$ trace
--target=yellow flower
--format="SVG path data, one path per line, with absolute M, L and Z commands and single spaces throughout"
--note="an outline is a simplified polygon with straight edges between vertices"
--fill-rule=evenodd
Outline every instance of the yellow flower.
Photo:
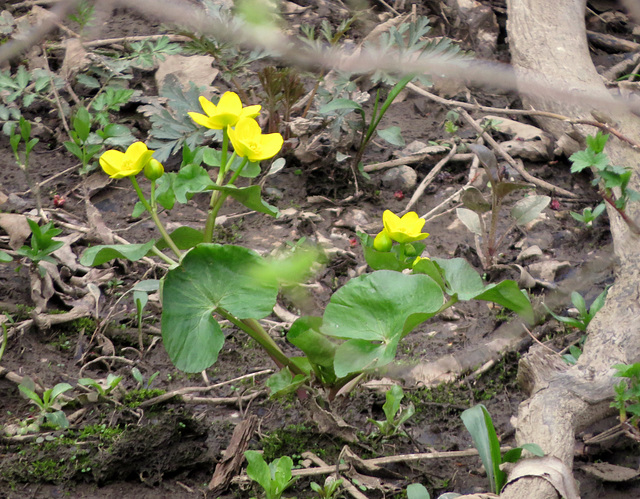
M 241 118 L 234 128 L 228 128 L 228 134 L 236 154 L 240 157 L 245 157 L 252 162 L 256 162 L 271 158 L 277 154 L 281 149 L 283 144 L 283 136 L 279 133 L 263 134 L 256 120 L 252 118 Z
M 393 242 L 386 230 L 382 230 L 375 238 L 373 244 L 373 248 L 378 251 L 387 252 L 391 249 Z
M 261 105 L 248 106 L 243 108 L 240 98 L 235 92 L 225 92 L 221 97 L 216 105 L 201 95 L 199 101 L 205 114 L 190 112 L 188 114 L 196 123 L 211 129 L 223 129 L 229 126 L 235 126 L 240 119 L 245 118 L 253 118 L 257 117 L 261 109 Z
M 146 145 L 142 142 L 138 141 L 130 145 L 124 153 L 116 150 L 109 150 L 103 153 L 99 159 L 99 162 L 103 170 L 112 178 L 117 179 L 137 175 L 148 163 L 154 151 L 148 149 Z
M 420 240 L 429 236 L 429 233 L 422 233 L 421 231 L 426 221 L 418 217 L 417 213 L 413 212 L 409 212 L 401 218 L 396 215 L 389 210 L 385 210 L 383 214 L 383 222 L 385 230 L 392 239 L 400 243 L 407 243 Z

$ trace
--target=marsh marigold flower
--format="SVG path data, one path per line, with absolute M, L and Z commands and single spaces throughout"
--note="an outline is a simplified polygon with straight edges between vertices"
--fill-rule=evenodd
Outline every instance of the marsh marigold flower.
M 124 153 L 116 150 L 107 150 L 100 156 L 99 161 L 101 168 L 112 178 L 117 179 L 139 174 L 149 162 L 154 151 L 148 149 L 146 145 L 142 142 L 138 141 L 130 145 Z
M 279 133 L 262 134 L 260 127 L 254 118 L 240 118 L 235 128 L 228 128 L 228 134 L 236 154 L 240 157 L 245 157 L 252 162 L 256 162 L 271 158 L 277 154 L 281 149 L 283 145 L 283 136 Z
M 205 114 L 193 112 L 188 113 L 191 118 L 199 125 L 212 129 L 223 129 L 229 126 L 235 126 L 241 118 L 256 118 L 258 115 L 262 106 L 258 105 L 243 107 L 239 96 L 233 92 L 226 92 L 220 97 L 217 106 L 203 96 L 199 96 L 199 101 Z
M 396 215 L 389 210 L 385 210 L 383 214 L 383 220 L 384 228 L 390 238 L 399 243 L 409 243 L 415 241 L 421 240 L 429 236 L 429 233 L 422 233 L 421 231 L 426 221 L 418 217 L 417 213 L 413 212 L 407 213 L 401 218 Z

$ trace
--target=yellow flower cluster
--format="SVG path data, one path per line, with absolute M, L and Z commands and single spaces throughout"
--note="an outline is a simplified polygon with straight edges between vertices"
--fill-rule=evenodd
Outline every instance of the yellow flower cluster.
M 271 158 L 279 152 L 283 144 L 283 137 L 280 133 L 263 134 L 255 118 L 257 117 L 261 109 L 260 105 L 243 107 L 239 96 L 233 92 L 226 92 L 221 97 L 216 106 L 202 95 L 199 100 L 205 114 L 189 112 L 189 116 L 198 124 L 213 129 L 226 129 L 236 154 L 240 157 L 246 158 L 252 162 L 256 162 Z
M 237 155 L 247 159 L 252 162 L 257 162 L 271 158 L 279 152 L 283 144 L 283 137 L 280 133 L 263 134 L 255 118 L 260 113 L 261 105 L 243 107 L 238 95 L 233 92 L 227 92 L 221 96 L 217 105 L 203 97 L 198 98 L 205 114 L 189 112 L 189 116 L 198 124 L 213 129 L 226 129 L 227 133 Z M 142 142 L 138 141 L 129 146 L 125 152 L 110 149 L 101 155 L 99 162 L 104 171 L 112 178 L 116 179 L 138 175 L 143 169 L 150 180 L 157 180 L 164 172 L 164 168 L 161 163 L 152 158 L 153 152 Z

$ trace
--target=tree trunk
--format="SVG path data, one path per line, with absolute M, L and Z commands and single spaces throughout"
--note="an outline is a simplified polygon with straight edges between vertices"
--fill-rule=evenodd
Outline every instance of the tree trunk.
M 616 255 L 620 262 L 615 283 L 609 292 L 605 305 L 590 324 L 584 351 L 577 365 L 565 370 L 551 369 L 541 353 L 533 351 L 521 363 L 521 374 L 530 373 L 530 398 L 521 404 L 518 412 L 516 437 L 519 444 L 534 442 L 540 445 L 547 454 L 559 458 L 570 470 L 572 466 L 575 433 L 610 413 L 609 404 L 613 398 L 613 364 L 640 362 L 640 242 L 616 212 L 607 206 Z M 525 105 L 575 118 L 592 119 L 593 106 L 580 101 L 580 96 L 589 95 L 606 99 L 610 97 L 590 58 L 584 20 L 586 0 L 508 0 L 508 33 L 513 65 L 517 68 L 521 82 L 529 70 L 553 85 L 562 82 L 563 87 L 572 89 L 577 97 L 569 102 L 561 102 L 544 95 L 522 94 Z M 538 499 L 559 497 L 554 487 L 539 478 L 525 477 L 507 485 L 501 497 Z M 539 123 L 557 138 L 567 151 L 583 147 L 584 135 L 596 133 L 593 127 L 573 127 L 563 122 L 545 119 Z M 638 173 L 640 154 L 612 136 L 606 150 L 612 164 L 636 168 L 629 186 L 640 191 Z M 640 137 L 640 120 L 628 112 L 613 115 L 613 125 L 625 135 L 637 141 Z M 640 221 L 640 210 L 636 202 L 628 204 L 626 212 L 632 220 Z M 609 113 L 609 109 L 599 109 L 600 115 Z

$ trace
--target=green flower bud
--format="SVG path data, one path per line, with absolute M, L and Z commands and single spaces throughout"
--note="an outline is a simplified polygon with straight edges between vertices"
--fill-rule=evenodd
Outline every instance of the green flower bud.
M 416 255 L 416 251 L 414 247 L 411 243 L 406 243 L 404 247 L 404 251 L 406 256 L 414 256 Z
M 383 229 L 375 238 L 373 244 L 374 249 L 381 252 L 387 252 L 391 249 L 393 242 L 391 238 L 387 232 Z
M 151 181 L 154 181 L 160 178 L 164 173 L 164 168 L 162 164 L 152 157 L 144 168 L 144 173 L 145 177 Z

